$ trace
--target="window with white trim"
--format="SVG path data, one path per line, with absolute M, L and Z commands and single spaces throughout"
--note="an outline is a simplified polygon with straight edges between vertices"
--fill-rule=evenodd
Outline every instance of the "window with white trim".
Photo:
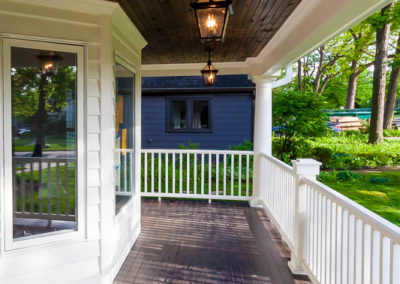
M 83 223 L 78 223 L 83 213 L 83 180 L 83 115 L 83 46 L 79 46 L 15 39 L 3 39 L 4 77 L 4 118 L 5 197 L 6 249 L 17 248 L 65 238 L 68 233 L 82 234 Z

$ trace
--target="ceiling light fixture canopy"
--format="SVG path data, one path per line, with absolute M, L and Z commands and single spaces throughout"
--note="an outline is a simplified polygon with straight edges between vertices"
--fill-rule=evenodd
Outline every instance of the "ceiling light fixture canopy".
M 216 79 L 216 75 L 218 72 L 218 70 L 212 65 L 211 58 L 211 50 L 208 50 L 209 54 L 209 58 L 207 64 L 201 71 L 203 79 L 205 85 L 210 86 L 214 85 Z
M 197 0 L 190 5 L 194 10 L 195 15 L 200 35 L 200 39 L 204 42 L 211 41 L 223 41 L 228 20 L 229 16 L 229 7 L 232 3 L 232 0 Z

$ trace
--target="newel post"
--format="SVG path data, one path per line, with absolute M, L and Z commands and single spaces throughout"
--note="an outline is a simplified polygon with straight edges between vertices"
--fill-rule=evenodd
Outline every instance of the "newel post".
M 252 77 L 252 81 L 256 84 L 255 107 L 254 124 L 254 158 L 253 181 L 253 193 L 249 204 L 254 207 L 261 206 L 261 177 L 262 173 L 260 171 L 260 154 L 263 153 L 268 155 L 272 155 L 272 82 L 277 78 L 270 76 L 262 76 L 258 77 Z
M 313 159 L 299 159 L 292 161 L 293 167 L 296 177 L 296 186 L 294 218 L 294 238 L 293 242 L 294 248 L 291 254 L 291 260 L 289 263 L 290 268 L 294 274 L 305 274 L 301 264 L 305 251 L 305 241 L 306 233 L 305 229 L 306 225 L 306 186 L 302 182 L 302 178 L 307 178 L 315 180 L 317 176 L 320 172 L 321 163 Z

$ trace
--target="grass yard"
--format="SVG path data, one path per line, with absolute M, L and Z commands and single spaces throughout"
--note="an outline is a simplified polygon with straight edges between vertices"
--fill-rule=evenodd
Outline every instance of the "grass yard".
M 351 199 L 390 221 L 400 227 L 400 170 L 393 171 L 373 170 L 355 173 L 353 177 L 351 173 L 349 179 L 344 180 L 340 178 L 340 173 L 325 173 L 321 175 L 319 179 L 325 184 L 341 193 Z
M 24 209 L 29 211 L 32 205 L 33 207 L 33 212 L 41 212 L 41 208 L 45 212 L 50 212 L 57 214 L 58 205 L 59 206 L 61 214 L 65 214 L 67 202 L 68 202 L 68 214 L 74 214 L 75 210 L 75 168 L 73 164 L 69 164 L 67 171 L 65 165 L 59 166 L 59 178 L 57 181 L 57 168 L 52 166 L 49 173 L 47 168 L 42 170 L 42 180 L 40 182 L 39 171 L 33 171 L 33 179 L 31 179 L 30 172 L 25 172 L 23 181 L 26 186 L 26 189 L 20 189 L 17 195 L 17 211 L 21 211 L 24 204 L 25 204 Z M 22 184 L 22 173 L 18 173 L 16 177 L 17 185 Z M 41 183 L 43 191 L 39 192 L 39 184 Z M 66 188 L 68 188 L 68 199 L 66 193 Z M 66 179 L 66 173 L 68 173 L 68 179 Z M 57 192 L 57 183 L 59 184 L 58 188 Z M 68 186 L 66 186 L 66 182 L 68 182 Z
M 43 150 L 45 151 L 61 151 L 72 150 L 67 148 L 67 140 L 65 136 L 55 135 L 48 135 L 50 136 L 46 136 L 46 145 L 48 145 L 49 146 Z M 33 151 L 34 147 L 35 139 L 32 134 L 25 134 L 20 137 L 16 139 L 16 138 L 13 139 L 14 147 L 15 145 L 14 150 L 18 152 L 28 152 Z

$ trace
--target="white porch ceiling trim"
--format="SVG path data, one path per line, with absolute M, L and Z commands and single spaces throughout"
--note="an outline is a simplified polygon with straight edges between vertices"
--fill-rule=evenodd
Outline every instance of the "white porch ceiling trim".
M 219 74 L 248 74 L 251 76 L 270 76 L 274 75 L 282 69 L 291 64 L 345 30 L 361 21 L 373 13 L 393 1 L 391 0 L 303 0 L 292 14 L 276 34 L 260 53 L 258 57 L 253 58 L 249 58 L 244 62 L 217 62 L 213 63 L 219 71 Z M 200 75 L 200 71 L 207 62 L 202 63 L 146 65 L 142 65 L 142 75 L 145 77 L 158 76 L 179 76 Z
M 200 70 L 203 69 L 206 64 L 206 62 L 202 63 L 175 64 L 160 64 L 142 65 L 142 77 L 151 77 L 174 76 L 201 76 Z M 218 75 L 246 74 L 248 74 L 249 70 L 249 66 L 247 62 L 213 62 L 213 65 L 219 70 Z

